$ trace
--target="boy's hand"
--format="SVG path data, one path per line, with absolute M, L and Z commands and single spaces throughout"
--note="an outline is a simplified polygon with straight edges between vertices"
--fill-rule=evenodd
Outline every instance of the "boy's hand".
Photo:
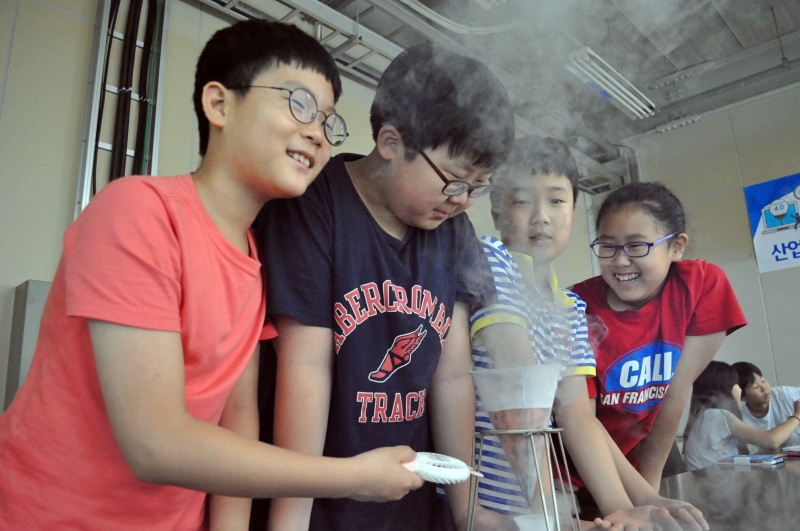
M 686 529 L 693 531 L 708 530 L 709 526 L 703 516 L 701 511 L 689 503 L 679 500 L 667 498 L 657 494 L 647 501 L 648 504 L 663 508 L 669 511 L 670 515 L 675 519 Z
M 359 478 L 354 491 L 349 497 L 358 501 L 382 502 L 398 500 L 405 496 L 409 491 L 419 489 L 425 483 L 417 474 L 409 471 L 401 464 L 415 459 L 416 453 L 406 445 L 388 448 L 380 448 L 351 457 L 355 471 L 354 477 Z

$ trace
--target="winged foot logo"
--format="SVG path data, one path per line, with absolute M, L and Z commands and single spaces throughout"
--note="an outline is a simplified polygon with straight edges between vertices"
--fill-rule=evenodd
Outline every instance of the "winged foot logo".
M 378 369 L 369 374 L 369 380 L 379 383 L 386 382 L 396 371 L 410 363 L 413 352 L 417 350 L 428 331 L 423 329 L 423 325 L 411 332 L 396 336 L 392 345 L 386 354 Z

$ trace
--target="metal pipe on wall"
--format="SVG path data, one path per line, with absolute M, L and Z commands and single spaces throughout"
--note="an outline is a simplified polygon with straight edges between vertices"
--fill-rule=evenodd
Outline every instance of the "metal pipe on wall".
M 132 84 L 135 61 L 136 43 L 143 0 L 132 0 L 129 8 L 125 32 L 123 40 L 123 48 L 118 89 L 118 95 L 112 147 L 112 156 L 109 177 L 110 182 L 125 175 L 126 171 L 128 135 L 131 107 Z
M 75 219 L 88 204 L 95 192 L 94 179 L 97 164 L 96 155 L 98 147 L 109 150 L 109 146 L 99 142 L 99 132 L 102 119 L 102 103 L 105 89 L 114 91 L 114 87 L 106 88 L 104 83 L 108 52 L 105 39 L 113 33 L 113 28 L 108 28 L 116 0 L 98 0 L 90 70 L 87 93 L 81 155 L 74 213 Z M 142 164 L 139 173 L 152 174 L 157 173 L 158 149 L 160 134 L 161 105 L 164 89 L 164 76 L 166 61 L 166 47 L 170 0 L 152 0 L 156 13 L 150 65 L 150 73 L 147 77 L 148 89 L 141 97 L 148 100 L 139 104 L 149 105 L 146 123 L 146 129 L 142 144 Z M 124 171 L 126 156 L 134 156 L 135 152 L 126 149 L 127 137 L 124 144 L 115 140 L 122 153 L 120 160 Z M 132 41 L 134 53 L 136 44 L 134 32 Z M 120 91 L 131 95 L 131 90 Z

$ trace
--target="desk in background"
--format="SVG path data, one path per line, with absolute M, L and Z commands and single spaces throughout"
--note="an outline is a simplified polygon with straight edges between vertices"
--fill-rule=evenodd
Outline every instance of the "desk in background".
M 800 531 L 800 459 L 788 458 L 776 468 L 756 468 L 732 465 L 715 466 L 691 472 L 687 472 L 662 480 L 660 490 L 660 495 L 690 502 L 702 511 L 712 531 Z

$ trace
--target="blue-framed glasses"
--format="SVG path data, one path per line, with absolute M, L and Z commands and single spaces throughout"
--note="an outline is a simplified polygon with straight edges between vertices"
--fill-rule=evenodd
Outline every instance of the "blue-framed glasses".
M 341 146 L 348 135 L 345 121 L 340 115 L 333 113 L 329 115 L 319 110 L 314 96 L 307 90 L 302 88 L 292 89 L 281 87 L 253 85 L 246 86 L 227 87 L 231 89 L 245 90 L 251 88 L 262 88 L 289 92 L 289 105 L 292 116 L 299 122 L 305 124 L 312 123 L 320 114 L 325 117 L 322 125 L 326 140 L 333 146 Z
M 631 242 L 621 245 L 603 242 L 594 241 L 590 246 L 595 255 L 600 258 L 611 258 L 615 256 L 620 249 L 630 258 L 637 258 L 644 257 L 648 255 L 652 247 L 673 237 L 675 233 L 671 234 L 653 242 Z

